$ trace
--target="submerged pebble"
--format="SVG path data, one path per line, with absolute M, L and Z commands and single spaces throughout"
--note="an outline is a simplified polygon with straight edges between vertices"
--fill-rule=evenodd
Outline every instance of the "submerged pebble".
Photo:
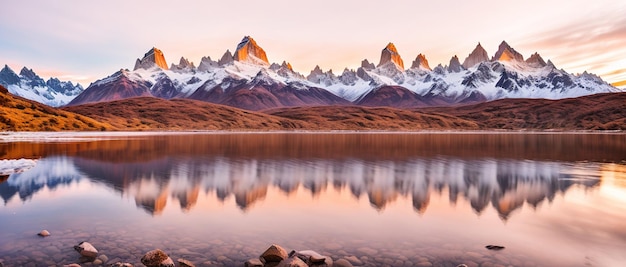
M 348 260 L 344 259 L 340 259 L 336 261 L 335 261 L 333 266 L 336 267 L 353 267 L 353 266 Z
M 45 230 L 43 230 L 37 234 L 40 236 L 45 237 L 50 236 L 50 232 L 49 231 L 44 229 Z
M 195 267 L 195 266 L 191 261 L 183 259 L 178 259 L 177 262 L 178 262 L 178 266 L 181 267 Z
M 490 250 L 501 250 L 505 248 L 504 246 L 492 245 L 488 245 L 484 247 Z

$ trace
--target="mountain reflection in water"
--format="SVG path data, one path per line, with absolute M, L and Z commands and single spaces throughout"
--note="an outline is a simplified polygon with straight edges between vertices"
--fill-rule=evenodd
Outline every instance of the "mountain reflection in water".
M 295 192 L 301 185 L 313 196 L 323 195 L 328 186 L 338 189 L 347 188 L 356 199 L 366 196 L 374 209 L 382 210 L 399 196 L 410 197 L 416 212 L 422 213 L 426 212 L 431 194 L 447 191 L 450 203 L 467 200 L 477 215 L 491 205 L 503 219 L 508 219 L 512 212 L 527 203 L 534 207 L 545 201 L 551 202 L 556 194 L 565 192 L 574 185 L 592 188 L 600 184 L 599 164 L 581 163 L 577 164 L 523 160 L 468 160 L 441 157 L 428 159 L 418 158 L 401 161 L 334 160 L 234 159 L 223 157 L 197 159 L 193 158 L 167 157 L 153 161 L 130 163 L 113 163 L 70 157 L 52 157 L 41 159 L 36 167 L 23 173 L 12 174 L 5 183 L 0 184 L 0 194 L 6 203 L 16 193 L 24 201 L 46 186 L 50 188 L 80 180 L 82 176 L 113 187 L 124 195 L 133 197 L 137 205 L 152 214 L 160 214 L 166 206 L 169 197 L 178 199 L 182 210 L 192 209 L 197 201 L 199 194 L 213 192 L 221 203 L 232 195 L 242 210 L 253 208 L 253 204 L 265 198 L 269 187 L 275 187 L 288 194 Z
M 0 194 L 6 203 L 17 193 L 23 202 L 45 186 L 50 188 L 80 180 L 84 177 L 107 185 L 127 196 L 133 197 L 137 205 L 153 214 L 161 213 L 170 197 L 177 199 L 183 210 L 193 209 L 200 193 L 214 192 L 218 202 L 233 196 L 242 211 L 250 208 L 267 196 L 269 187 L 275 187 L 288 194 L 302 186 L 314 196 L 322 196 L 327 188 L 347 189 L 357 200 L 366 196 L 374 209 L 380 210 L 400 196 L 411 198 L 415 212 L 422 213 L 426 212 L 431 194 L 447 192 L 451 204 L 466 200 L 478 215 L 491 205 L 506 220 L 513 211 L 527 203 L 534 207 L 544 201 L 552 201 L 557 193 L 563 193 L 575 184 L 591 189 L 600 184 L 600 167 L 603 162 L 623 162 L 626 149 L 626 135 L 576 134 L 518 134 L 442 133 L 411 134 L 359 133 L 300 134 L 280 133 L 250 134 L 197 134 L 145 136 L 77 142 L 41 143 L 16 142 L 0 144 L 0 158 L 42 158 L 36 167 L 23 173 L 13 174 L 0 185 Z

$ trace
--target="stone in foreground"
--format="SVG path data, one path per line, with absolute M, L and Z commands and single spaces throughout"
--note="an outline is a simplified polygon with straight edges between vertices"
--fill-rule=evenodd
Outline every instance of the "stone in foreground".
M 246 267 L 263 267 L 263 264 L 260 259 L 251 259 L 247 261 L 246 261 L 244 265 Z
M 308 267 L 310 266 L 298 257 L 294 256 L 292 257 L 290 257 L 280 262 L 277 266 L 278 267 Z
M 108 256 L 107 256 L 103 254 L 101 255 L 100 255 L 96 258 L 102 261 L 102 263 L 104 263 L 108 262 L 109 259 Z
M 181 267 L 195 267 L 195 266 L 191 261 L 183 259 L 178 259 L 177 262 L 178 262 L 178 266 Z
M 315 251 L 311 250 L 305 250 L 301 251 L 297 251 L 299 252 L 294 251 L 290 252 L 289 257 L 291 257 L 295 256 L 299 258 L 310 266 L 332 266 L 333 261 L 331 257 L 321 255 Z
M 111 265 L 111 267 L 135 267 L 130 263 L 126 263 L 118 262 L 116 263 Z
M 333 265 L 333 267 L 353 267 L 353 266 L 348 260 L 344 259 L 340 259 L 336 261 L 335 261 Z
M 288 257 L 287 251 L 279 245 L 273 244 L 260 256 L 260 260 L 265 263 L 278 262 L 280 262 L 284 260 Z
M 45 237 L 50 236 L 50 234 L 48 230 L 43 230 L 39 233 L 37 234 L 40 236 Z
M 141 259 L 142 264 L 146 265 L 148 267 L 175 267 L 175 265 L 173 261 L 166 253 L 159 249 L 155 249 L 146 253 Z
M 98 253 L 97 249 L 91 244 L 88 242 L 84 242 L 79 243 L 79 245 L 75 246 L 74 247 L 75 250 L 80 253 L 81 256 L 93 259 L 97 257 Z

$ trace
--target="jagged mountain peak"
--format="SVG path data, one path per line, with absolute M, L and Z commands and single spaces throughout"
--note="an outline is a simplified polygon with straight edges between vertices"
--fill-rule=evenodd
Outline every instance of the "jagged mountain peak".
M 394 53 L 398 53 L 398 52 L 395 46 L 392 42 L 389 42 L 385 48 L 384 49 L 388 50 Z
M 28 67 L 23 67 L 20 71 L 20 76 L 22 76 L 29 79 L 42 79 L 31 69 L 26 68 Z
M 511 61 L 516 60 L 514 61 L 522 62 L 524 61 L 523 56 L 509 45 L 506 41 L 502 41 L 495 55 L 493 56 L 492 61 Z
M 227 48 L 227 50 L 217 62 L 219 66 L 223 66 L 232 63 L 234 60 L 232 53 Z
M 156 66 L 157 67 L 167 70 L 168 68 L 163 52 L 159 48 L 154 47 L 146 53 L 142 59 L 137 59 L 135 65 L 134 70 L 141 69 L 149 69 Z
M 363 69 L 370 70 L 375 68 L 375 66 L 372 62 L 371 64 L 367 59 L 365 59 L 361 62 L 361 66 Z
M 404 70 L 404 66 L 403 61 L 396 48 L 394 44 L 390 42 L 381 52 L 381 56 L 380 61 L 377 67 L 380 67 L 390 62 L 394 63 L 399 69 L 400 70 Z
M 463 70 L 463 66 L 461 64 L 457 55 L 454 55 L 450 60 L 448 69 L 449 69 L 450 72 L 459 72 Z
M 170 67 L 171 70 L 194 70 L 195 68 L 195 67 L 194 63 L 183 57 L 181 57 L 178 65 L 176 65 L 172 63 Z
M 22 68 L 19 76 L 9 67 L 6 65 L 0 72 L 0 85 L 6 86 L 11 94 L 17 95 L 29 99 L 54 107 L 61 106 L 66 104 L 83 91 L 83 87 L 79 84 L 74 84 L 70 82 L 62 81 L 53 77 L 49 78 L 47 82 L 42 78 L 36 74 L 33 70 L 26 67 Z
M 479 42 L 475 48 L 468 56 L 464 61 L 462 65 L 465 69 L 468 69 L 482 62 L 490 60 L 489 59 L 488 54 L 484 48 L 482 46 L 480 42 Z
M 428 61 L 424 55 L 420 53 L 412 63 L 412 64 L 411 68 L 413 69 L 432 70 L 429 65 Z
M 261 65 L 269 66 L 269 62 L 266 55 L 265 51 L 259 46 L 253 38 L 249 36 L 245 36 L 242 40 L 238 45 L 233 57 L 235 61 L 245 62 L 254 64 Z
M 320 69 L 319 65 L 316 65 L 312 71 L 311 70 L 311 74 L 322 74 L 323 72 L 321 68 Z
M 0 72 L 0 84 L 4 84 L 3 85 L 8 87 L 8 85 L 16 84 L 20 83 L 20 78 L 6 63 Z
M 292 71 L 293 71 L 292 65 L 289 63 L 285 61 L 283 61 L 281 65 L 281 67 L 288 69 Z
M 207 56 L 204 57 L 202 57 L 200 63 L 197 68 L 198 71 L 208 71 L 209 69 L 219 67 L 219 63 L 211 59 L 211 57 Z
M 530 56 L 526 61 L 530 66 L 537 67 L 544 67 L 548 65 L 540 55 L 536 52 Z

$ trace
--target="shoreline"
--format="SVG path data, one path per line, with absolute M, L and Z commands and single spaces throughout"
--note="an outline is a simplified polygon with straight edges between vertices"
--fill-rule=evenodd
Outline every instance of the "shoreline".
M 620 130 L 536 130 L 532 129 L 516 130 L 454 130 L 427 130 L 405 131 L 383 130 L 269 130 L 265 131 L 253 130 L 248 131 L 242 130 L 199 130 L 147 131 L 60 131 L 56 132 L 50 131 L 0 131 L 0 143 L 4 143 L 24 141 L 64 141 L 68 142 L 77 141 L 110 140 L 121 138 L 166 135 L 170 136 L 181 135 L 217 135 L 240 134 L 260 135 L 267 134 L 312 134 L 327 135 L 331 134 L 358 135 L 376 134 L 387 135 L 397 135 L 401 134 L 412 135 L 442 134 L 455 135 L 475 134 L 484 135 L 517 134 L 539 135 L 566 134 L 574 135 L 579 134 L 583 135 L 587 134 L 608 135 L 626 135 L 626 131 Z

